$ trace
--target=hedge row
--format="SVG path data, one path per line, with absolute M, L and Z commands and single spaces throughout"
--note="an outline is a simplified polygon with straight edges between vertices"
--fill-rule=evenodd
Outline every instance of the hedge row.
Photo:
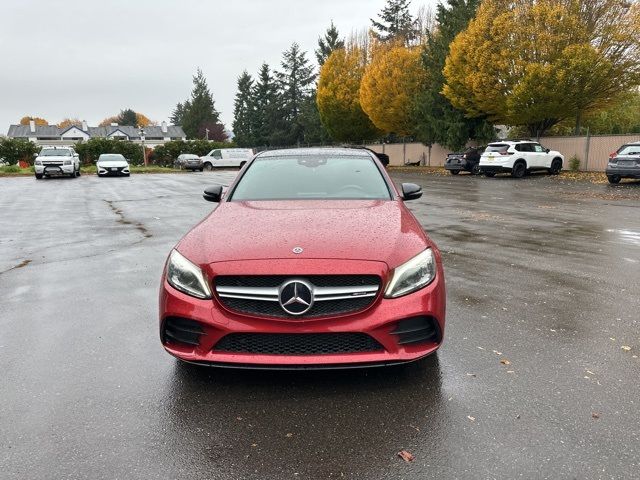
M 76 143 L 74 147 L 78 153 L 83 164 L 93 164 L 102 153 L 114 153 L 121 154 L 135 165 L 143 165 L 142 149 L 140 144 L 129 141 L 101 138 L 94 138 L 84 142 Z M 192 140 L 190 141 L 172 141 L 157 147 L 153 150 L 147 149 L 148 160 L 150 164 L 165 166 L 172 166 L 176 158 L 183 153 L 189 153 L 202 156 L 217 148 L 230 148 L 236 145 L 229 142 L 217 142 L 202 140 Z M 21 160 L 33 164 L 33 154 L 39 152 L 40 147 L 31 141 L 24 139 L 2 138 L 0 142 L 0 158 L 12 165 Z

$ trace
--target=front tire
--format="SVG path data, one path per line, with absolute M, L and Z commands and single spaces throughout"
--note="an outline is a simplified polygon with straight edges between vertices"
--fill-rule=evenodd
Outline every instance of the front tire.
M 207 163 L 203 166 L 203 170 L 209 172 L 213 170 L 213 165 L 212 167 L 211 163 Z
M 552 161 L 551 166 L 549 170 L 549 174 L 553 175 L 557 175 L 561 172 L 562 168 L 562 161 L 557 158 Z
M 450 173 L 453 175 L 457 175 L 459 174 L 459 170 L 450 170 Z
M 621 179 L 621 176 L 619 175 L 609 175 L 607 177 L 610 184 L 616 184 L 620 183 Z
M 473 175 L 477 175 L 481 174 L 481 171 L 479 165 L 474 165 L 471 170 L 471 174 Z
M 520 179 L 521 178 L 526 174 L 526 165 L 524 162 L 520 161 L 513 166 L 511 174 L 512 177 Z
M 43 178 L 43 174 L 39 173 L 35 173 L 35 178 L 39 180 Z

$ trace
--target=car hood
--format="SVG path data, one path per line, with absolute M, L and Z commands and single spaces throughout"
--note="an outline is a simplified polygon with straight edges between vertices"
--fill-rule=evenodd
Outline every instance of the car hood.
M 69 160 L 73 160 L 74 158 L 75 157 L 67 156 L 40 156 L 36 159 L 44 162 L 49 161 L 56 161 L 56 162 L 60 161 Z
M 108 160 L 110 161 L 98 161 L 96 166 L 109 168 L 114 167 L 124 167 L 128 166 L 128 162 L 124 161 L 116 160 L 118 161 L 112 161 Z
M 382 261 L 393 269 L 432 244 L 415 218 L 400 201 L 378 201 L 307 200 L 303 201 L 266 201 L 224 202 L 180 241 L 176 248 L 193 262 L 201 266 L 217 262 L 266 259 L 333 259 Z M 301 247 L 303 252 L 298 254 L 293 253 L 294 247 Z

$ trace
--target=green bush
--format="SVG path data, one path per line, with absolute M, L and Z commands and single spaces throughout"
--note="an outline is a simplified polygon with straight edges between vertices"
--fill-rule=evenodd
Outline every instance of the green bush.
M 204 156 L 212 150 L 219 148 L 233 148 L 236 144 L 229 142 L 217 142 L 202 140 L 192 140 L 186 141 L 179 140 L 168 142 L 155 148 L 151 154 L 150 160 L 152 164 L 163 166 L 173 166 L 174 162 L 180 154 L 186 153 L 193 154 L 200 156 Z
M 21 160 L 25 161 L 33 165 L 33 155 L 41 150 L 36 144 L 26 139 L 16 138 L 0 138 L 0 159 L 3 159 L 11 165 L 15 165 Z
M 131 164 L 138 165 L 143 164 L 142 145 L 129 141 L 101 138 L 93 138 L 85 142 L 79 142 L 74 146 L 80 157 L 81 162 L 86 165 L 95 163 L 100 155 L 108 153 L 122 154 Z
M 578 172 L 580 169 L 580 159 L 576 156 L 578 155 L 575 155 L 570 158 L 569 163 L 569 168 L 571 172 Z

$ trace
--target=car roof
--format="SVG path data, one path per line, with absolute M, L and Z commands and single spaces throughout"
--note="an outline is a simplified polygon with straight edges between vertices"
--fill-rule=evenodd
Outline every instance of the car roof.
M 508 144 L 512 145 L 524 143 L 540 143 L 534 140 L 501 140 L 499 141 L 495 141 L 488 144 L 488 146 L 490 145 L 503 144 Z
M 354 156 L 371 158 L 371 154 L 368 150 L 357 148 L 320 147 L 312 147 L 310 148 L 301 148 L 285 149 L 271 150 L 260 152 L 257 156 L 264 158 L 290 156 L 307 156 L 320 155 L 343 156 Z

